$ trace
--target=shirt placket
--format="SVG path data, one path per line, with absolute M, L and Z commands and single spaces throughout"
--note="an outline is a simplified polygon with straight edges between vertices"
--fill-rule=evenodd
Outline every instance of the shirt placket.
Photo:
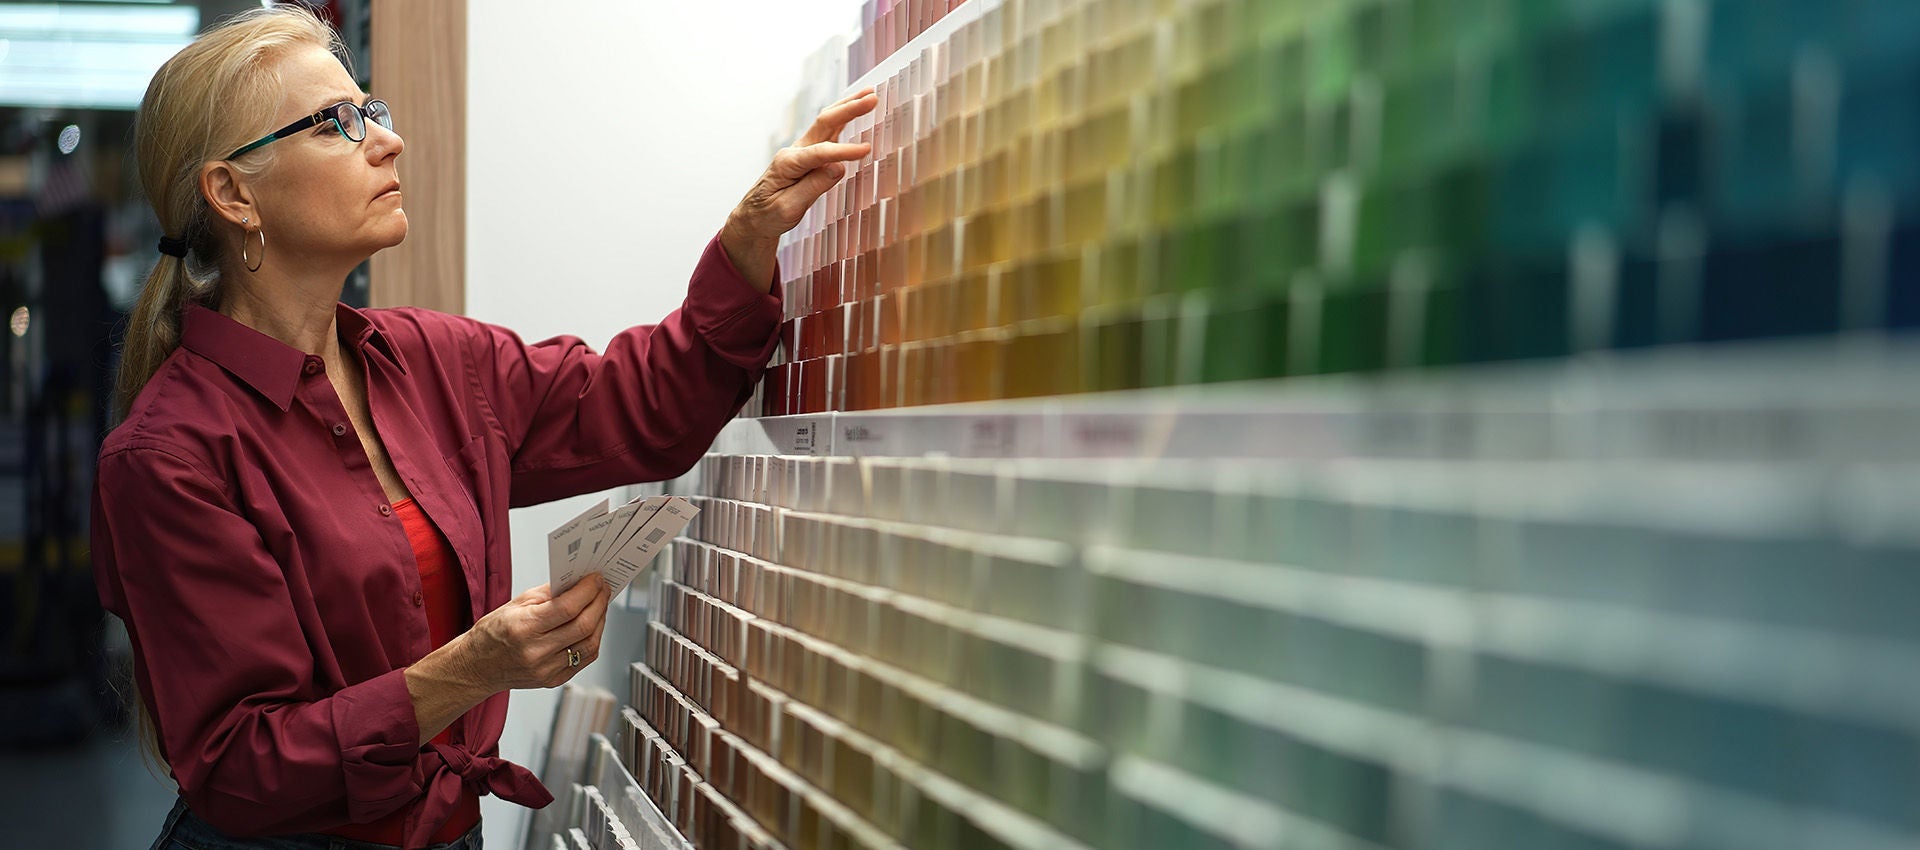
M 413 551 L 401 521 L 387 498 L 357 433 L 326 372 L 323 359 L 309 354 L 304 363 L 300 395 L 314 415 L 353 489 L 350 497 L 342 498 L 338 504 L 342 510 L 366 516 L 369 524 L 379 529 L 378 539 L 384 542 L 390 558 L 398 558 L 402 595 L 394 607 L 413 614 L 396 619 L 405 624 L 401 656 L 409 664 L 423 657 L 429 649 L 430 641 L 424 607 L 424 592 Z

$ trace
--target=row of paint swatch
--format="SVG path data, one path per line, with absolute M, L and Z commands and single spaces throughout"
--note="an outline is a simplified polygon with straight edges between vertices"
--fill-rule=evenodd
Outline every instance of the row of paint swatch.
M 701 783 L 785 847 L 1044 847 L 1568 847 L 1910 847 L 1920 825 L 1907 801 L 1920 791 L 1919 635 L 1906 615 L 1916 557 L 1913 542 L 1820 507 L 1889 497 L 1871 481 L 1816 475 L 1792 464 L 1529 464 L 1353 459 L 1326 463 L 1162 461 L 1071 462 L 712 455 L 673 488 L 698 498 L 702 512 L 659 575 L 633 706 Z M 736 828 L 687 813 L 696 846 L 730 846 Z
M 966 0 L 864 0 L 861 7 L 860 35 L 847 46 L 847 75 L 852 78 L 863 76 L 884 60 L 920 36 Z M 847 79 L 835 76 L 834 83 L 844 85 Z
M 1881 638 L 1920 641 L 1920 628 L 1901 612 L 1913 539 L 1891 532 L 1913 488 L 1892 488 L 1881 474 L 1810 474 L 1804 465 L 1621 460 L 1488 462 L 1350 458 L 1321 462 L 1080 460 L 714 456 L 701 469 L 700 515 L 688 533 L 757 560 L 871 585 L 904 588 L 912 594 L 986 614 L 1040 624 L 1089 623 L 1092 596 L 1072 569 L 1092 546 L 1245 563 L 1278 562 L 1321 573 L 1422 581 L 1461 591 L 1515 593 Z M 1703 592 L 1751 581 L 1793 590 L 1784 594 Z M 1869 533 L 1891 537 L 1871 545 L 1844 544 Z M 1815 558 L 1827 566 L 1818 577 L 1804 567 Z
M 753 411 L 791 414 L 1569 355 L 1604 349 L 1907 328 L 1920 324 L 1920 275 L 1919 166 L 1920 12 L 1907 0 L 1609 0 L 1597 3 L 1520 0 L 975 0 L 950 14 L 964 23 L 878 83 L 881 106 L 846 134 L 876 147 L 803 221 L 781 247 L 787 313 L 781 354 Z

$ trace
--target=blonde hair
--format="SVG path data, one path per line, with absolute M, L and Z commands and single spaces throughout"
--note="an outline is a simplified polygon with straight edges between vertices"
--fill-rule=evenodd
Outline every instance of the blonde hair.
M 205 163 L 223 160 L 234 150 L 272 131 L 284 97 L 278 62 L 290 49 L 307 46 L 323 47 L 348 64 L 348 53 L 335 30 L 297 3 L 242 12 L 210 29 L 158 68 L 135 116 L 136 158 L 142 188 L 166 236 L 184 241 L 190 249 L 185 259 L 163 255 L 150 273 L 128 320 L 116 389 L 116 409 L 124 418 L 140 391 L 179 344 L 181 313 L 189 300 L 217 308 L 223 247 L 213 227 L 213 213 L 200 188 L 200 172 Z M 245 175 L 256 175 L 271 167 L 274 153 L 269 147 L 231 166 Z

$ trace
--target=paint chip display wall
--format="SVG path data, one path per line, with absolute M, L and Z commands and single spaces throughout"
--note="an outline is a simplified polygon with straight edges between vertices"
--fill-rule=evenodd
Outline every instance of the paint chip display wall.
M 848 133 L 877 147 L 782 245 L 783 346 L 759 393 L 693 472 L 664 486 L 702 509 L 626 616 L 646 618 L 644 647 L 626 668 L 629 708 L 571 802 L 602 847 L 797 848 L 1670 848 L 1891 850 L 1920 844 L 1920 401 L 1912 327 L 1920 318 L 1920 5 L 1891 0 L 971 0 L 954 4 L 872 4 L 855 48 L 837 43 L 809 97 L 877 83 L 881 109 Z

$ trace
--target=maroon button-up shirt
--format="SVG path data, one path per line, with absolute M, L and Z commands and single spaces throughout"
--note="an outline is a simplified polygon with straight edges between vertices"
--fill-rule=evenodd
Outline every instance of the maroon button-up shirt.
M 432 650 L 414 554 L 319 359 L 197 305 L 185 313 L 181 346 L 161 367 L 101 449 L 93 505 L 92 542 L 98 589 L 104 606 L 126 622 L 135 652 L 137 678 L 180 791 L 195 814 L 237 837 L 306 832 L 371 821 L 411 804 L 409 846 L 424 840 L 448 815 L 463 786 L 536 807 L 552 798 L 526 770 L 497 757 L 508 697 L 498 693 L 455 721 L 452 745 L 422 745 L 403 670 Z M 422 309 L 337 310 L 341 343 L 364 363 L 371 416 L 399 475 L 455 551 L 476 619 L 513 596 L 507 509 L 679 474 L 692 465 L 748 397 L 776 344 L 780 293 L 760 294 L 735 272 L 716 240 L 705 250 L 682 306 L 661 323 L 623 331 L 601 355 L 573 336 L 528 345 L 506 329 Z

